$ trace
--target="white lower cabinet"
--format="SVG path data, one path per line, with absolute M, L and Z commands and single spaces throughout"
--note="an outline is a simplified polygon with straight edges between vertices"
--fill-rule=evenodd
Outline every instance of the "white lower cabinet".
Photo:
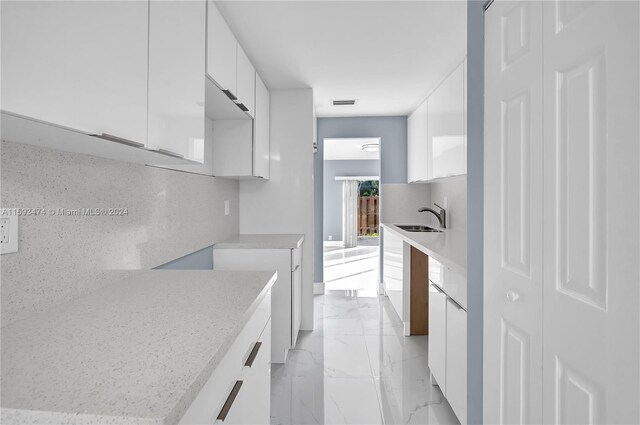
M 404 274 L 404 255 L 403 240 L 398 236 L 389 231 L 385 231 L 383 237 L 383 281 L 385 293 L 388 297 L 401 320 L 404 322 L 403 315 L 403 296 Z
M 440 386 L 443 394 L 446 390 L 446 317 L 447 297 L 437 285 L 431 283 L 429 289 L 429 329 L 428 364 L 432 375 Z
M 266 270 L 276 270 L 278 274 L 277 280 L 272 289 L 272 316 L 273 330 L 271 344 L 271 363 L 284 363 L 289 349 L 295 346 L 301 322 L 302 290 L 302 246 L 294 249 L 252 249 L 214 248 L 214 269 L 219 270 L 257 271 Z
M 267 295 L 250 318 L 212 374 L 181 419 L 179 424 L 209 424 L 213 423 L 236 424 L 270 424 L 270 356 L 271 334 L 271 295 Z
M 466 341 L 467 337 L 466 311 L 461 306 L 454 302 L 451 298 L 447 298 L 446 313 L 446 380 L 445 395 L 461 423 L 465 424 L 467 420 L 467 345 Z
M 429 348 L 428 365 L 433 377 L 448 401 L 459 420 L 462 424 L 466 423 L 467 417 L 467 346 L 466 342 L 467 336 L 467 314 L 463 307 L 452 298 L 437 284 L 431 281 L 429 291 Z M 441 280 L 442 275 L 433 277 Z

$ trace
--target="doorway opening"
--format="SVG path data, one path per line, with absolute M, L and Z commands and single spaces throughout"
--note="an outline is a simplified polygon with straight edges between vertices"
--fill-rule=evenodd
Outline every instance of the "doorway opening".
M 378 290 L 379 270 L 379 232 L 380 196 L 379 173 L 380 169 L 379 152 L 380 138 L 349 138 L 347 139 L 324 139 L 324 197 L 323 201 L 324 223 L 323 261 L 325 290 L 370 291 L 375 294 Z

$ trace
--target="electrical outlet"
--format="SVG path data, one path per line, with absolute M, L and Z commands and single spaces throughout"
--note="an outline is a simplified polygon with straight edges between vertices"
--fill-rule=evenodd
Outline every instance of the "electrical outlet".
M 13 210 L 6 208 L 2 208 L 0 218 L 0 254 L 13 253 L 17 252 L 18 248 L 18 216 L 11 213 Z
M 225 216 L 226 216 L 230 214 L 230 205 L 229 200 L 225 200 L 224 203 L 224 208 Z
M 331 235 L 328 236 L 329 241 L 332 241 L 333 240 L 333 236 Z

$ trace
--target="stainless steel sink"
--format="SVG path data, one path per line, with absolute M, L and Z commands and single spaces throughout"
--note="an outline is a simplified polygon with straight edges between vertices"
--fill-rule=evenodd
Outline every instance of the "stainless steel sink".
M 431 227 L 422 225 L 404 225 L 396 224 L 397 227 L 406 231 L 413 232 L 441 232 L 441 231 Z

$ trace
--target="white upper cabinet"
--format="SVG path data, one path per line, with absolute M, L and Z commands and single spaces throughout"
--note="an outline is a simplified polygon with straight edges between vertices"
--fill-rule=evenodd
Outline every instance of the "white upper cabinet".
M 238 105 L 250 115 L 248 116 L 255 117 L 255 103 L 256 81 L 256 73 L 254 68 L 242 47 L 238 43 L 237 48 L 237 89 Z
M 2 49 L 1 57 L 2 67 L 2 110 L 89 133 L 108 134 L 144 145 L 147 139 L 147 104 L 148 2 L 134 1 L 118 2 L 66 1 L 3 1 L 1 5 Z
M 206 0 L 182 2 L 151 1 L 149 12 L 149 92 L 148 115 L 148 146 L 153 149 L 160 149 L 178 154 L 186 158 L 200 162 L 204 162 L 205 138 L 205 76 Z
M 407 175 L 409 183 L 425 181 L 428 179 L 428 160 L 427 137 L 428 128 L 427 127 L 427 101 L 425 100 L 408 118 L 408 135 L 407 158 Z
M 454 70 L 428 98 L 428 150 L 430 159 L 429 174 L 430 179 L 466 174 L 466 147 L 464 86 L 465 82 L 464 67 L 464 62 Z
M 213 1 L 208 1 L 207 24 L 207 64 L 206 69 L 207 73 L 216 83 L 222 90 L 227 91 L 230 96 L 234 99 L 237 95 L 237 42 L 235 37 Z
M 255 84 L 256 88 L 255 101 L 255 108 L 254 129 L 253 136 L 254 140 L 253 145 L 253 175 L 267 179 L 270 177 L 270 95 L 268 90 L 259 75 L 255 72 Z

